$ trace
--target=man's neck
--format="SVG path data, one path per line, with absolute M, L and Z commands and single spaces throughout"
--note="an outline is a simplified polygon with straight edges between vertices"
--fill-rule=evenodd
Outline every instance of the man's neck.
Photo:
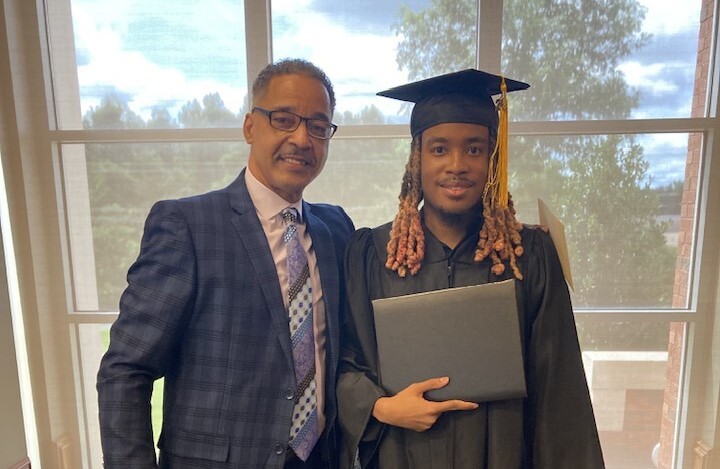
M 472 222 L 474 214 L 461 214 L 457 215 L 449 214 L 439 214 L 432 211 L 423 211 L 423 218 L 425 226 L 431 231 L 435 238 L 450 248 L 454 250 L 467 235 L 468 229 Z

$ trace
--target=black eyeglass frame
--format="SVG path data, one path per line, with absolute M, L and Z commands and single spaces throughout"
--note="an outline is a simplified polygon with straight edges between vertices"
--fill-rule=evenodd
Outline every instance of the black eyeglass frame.
M 293 132 L 297 130 L 302 122 L 306 123 L 307 130 L 309 135 L 315 138 L 326 140 L 330 140 L 337 130 L 338 126 L 337 125 L 323 119 L 304 117 L 289 111 L 281 110 L 270 110 L 255 106 L 252 111 L 257 111 L 267 116 L 270 124 L 275 129 L 289 132 Z M 297 124 L 292 128 L 282 128 L 276 127 L 273 123 L 272 115 L 275 113 L 280 113 L 292 115 L 298 118 Z M 330 135 L 326 137 L 314 134 L 311 129 L 312 127 L 307 124 L 311 124 L 314 122 L 321 122 L 323 125 L 328 124 L 331 131 Z

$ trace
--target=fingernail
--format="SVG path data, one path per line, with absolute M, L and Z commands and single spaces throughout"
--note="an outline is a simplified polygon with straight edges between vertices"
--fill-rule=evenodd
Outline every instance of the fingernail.
M 442 377 L 441 380 L 442 383 L 447 383 L 449 381 L 449 377 Z

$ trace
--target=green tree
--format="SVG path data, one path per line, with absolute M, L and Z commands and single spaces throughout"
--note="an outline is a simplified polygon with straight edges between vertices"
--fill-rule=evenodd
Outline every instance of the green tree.
M 397 48 L 397 62 L 401 69 L 407 70 L 409 79 L 414 80 L 473 67 L 475 63 L 476 28 L 475 21 L 477 14 L 476 1 L 462 0 L 432 0 L 431 6 L 427 9 L 416 12 L 406 5 L 402 5 L 400 11 L 400 21 L 393 26 L 395 33 L 403 37 Z
M 145 123 L 143 119 L 130 109 L 127 98 L 118 93 L 112 92 L 104 96 L 99 106 L 91 107 L 84 117 L 83 122 L 85 129 L 130 129 L 145 128 Z
M 190 128 L 225 127 L 235 127 L 242 126 L 244 114 L 242 110 L 239 114 L 235 114 L 226 107 L 218 92 L 208 94 L 203 98 L 202 105 L 196 100 L 190 102 L 183 106 L 178 115 L 178 120 L 183 127 Z
M 307 188 L 304 195 L 307 200 L 328 202 L 341 205 L 351 217 L 357 227 L 374 226 L 392 220 L 396 212 L 401 180 L 409 150 L 409 139 L 390 140 L 386 139 L 355 139 L 341 140 L 333 139 L 330 144 L 329 155 L 325 167 L 317 180 Z M 340 126 L 353 125 L 381 125 L 387 123 L 387 119 L 376 106 L 367 106 L 356 113 L 348 111 L 334 115 L 333 121 Z
M 353 113 L 349 111 L 344 111 L 346 112 L 336 114 L 333 119 L 334 122 L 339 125 L 378 125 L 386 123 L 386 118 L 376 106 L 370 104 L 357 113 Z
M 646 42 L 647 36 L 639 32 L 646 10 L 635 0 L 619 0 L 611 2 L 588 2 L 581 0 L 506 0 L 503 4 L 502 72 L 532 84 L 539 90 L 512 95 L 512 115 L 526 120 L 624 118 L 637 104 L 638 94 L 630 91 L 616 68 L 620 61 Z M 398 46 L 397 61 L 401 69 L 407 70 L 409 79 L 413 80 L 473 67 L 475 63 L 477 2 L 473 0 L 432 0 L 429 9 L 414 12 L 407 6 L 401 6 L 400 21 L 393 26 L 394 31 L 403 38 Z
M 642 151 L 631 136 L 550 138 L 520 136 L 511 139 L 510 182 L 521 219 L 535 221 L 535 199 L 539 196 L 549 203 L 566 224 L 576 286 L 574 298 L 576 306 L 670 306 L 674 261 L 673 248 L 667 246 L 663 235 L 666 225 L 658 221 L 660 201 L 649 185 L 648 166 Z M 530 90 L 510 95 L 510 119 L 534 120 L 625 119 L 638 104 L 638 93 L 627 86 L 616 66 L 630 54 L 645 44 L 648 38 L 640 29 L 646 11 L 637 1 L 589 2 L 578 0 L 506 0 L 504 4 L 501 68 L 505 75 L 531 83 Z M 475 66 L 476 2 L 471 0 L 433 0 L 427 9 L 414 12 L 405 5 L 393 30 L 402 38 L 398 47 L 397 62 L 412 80 Z
M 147 123 L 147 128 L 158 129 L 177 128 L 178 126 L 177 120 L 171 116 L 169 110 L 165 107 L 158 107 L 153 108 L 151 112 L 151 116 Z
M 568 171 L 561 200 L 564 205 L 558 210 L 567 219 L 573 222 L 566 225 L 566 236 L 572 240 L 576 292 L 582 292 L 585 305 L 596 306 L 631 305 L 640 307 L 669 306 L 672 301 L 672 280 L 674 273 L 675 249 L 667 245 L 664 235 L 669 223 L 659 220 L 661 206 L 658 191 L 651 188 L 649 180 L 645 182 L 648 164 L 642 157 L 642 148 L 619 136 L 572 138 L 572 146 L 581 146 L 592 159 L 571 158 L 568 162 Z M 613 304 L 608 303 L 608 294 L 612 294 Z

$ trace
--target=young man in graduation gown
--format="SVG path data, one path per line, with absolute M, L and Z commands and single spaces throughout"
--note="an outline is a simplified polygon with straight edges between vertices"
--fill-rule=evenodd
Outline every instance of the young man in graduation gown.
M 348 243 L 345 266 L 349 306 L 344 317 L 338 387 L 339 421 L 342 433 L 341 468 L 350 469 L 358 460 L 362 468 L 401 469 L 445 468 L 466 469 L 596 469 L 604 466 L 583 366 L 568 289 L 553 242 L 545 232 L 517 223 L 507 187 L 507 91 L 526 89 L 529 85 L 475 70 L 466 70 L 387 90 L 378 94 L 415 103 L 411 118 L 412 149 L 402 182 L 399 209 L 394 221 L 373 229 L 359 229 Z M 526 383 L 527 398 L 473 403 L 456 400 L 435 402 L 424 399 L 424 392 L 444 387 L 452 377 L 430 376 L 391 396 L 378 379 L 378 362 L 372 304 L 372 300 L 448 288 L 481 284 L 515 278 Z M 490 96 L 502 94 L 497 106 Z M 473 360 L 465 355 L 457 360 Z

